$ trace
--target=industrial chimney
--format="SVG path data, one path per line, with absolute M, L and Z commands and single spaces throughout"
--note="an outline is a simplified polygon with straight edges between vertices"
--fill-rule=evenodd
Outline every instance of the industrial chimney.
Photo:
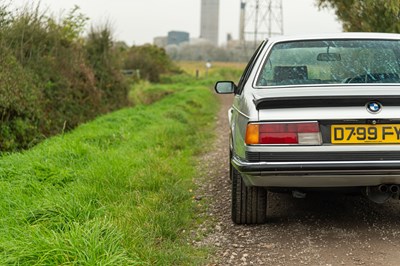
M 219 0 L 201 0 L 201 21 L 200 38 L 208 40 L 216 46 L 218 46 L 219 26 Z
M 246 3 L 242 1 L 241 0 L 240 13 L 240 18 L 239 35 L 239 39 L 241 42 L 242 44 L 245 40 L 245 21 L 246 7 Z

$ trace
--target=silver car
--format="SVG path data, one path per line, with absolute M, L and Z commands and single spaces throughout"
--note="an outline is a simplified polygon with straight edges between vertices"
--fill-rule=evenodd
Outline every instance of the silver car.
M 238 224 L 258 224 L 267 222 L 267 192 L 290 192 L 296 197 L 304 197 L 309 193 L 323 190 L 360 192 L 375 202 L 382 203 L 391 198 L 399 198 L 400 190 L 400 35 L 394 34 L 360 33 L 344 33 L 330 36 L 296 37 L 282 37 L 270 38 L 261 44 L 248 64 L 238 84 L 230 81 L 218 81 L 214 89 L 221 94 L 234 94 L 233 104 L 229 112 L 230 130 L 230 158 L 232 186 L 232 220 Z

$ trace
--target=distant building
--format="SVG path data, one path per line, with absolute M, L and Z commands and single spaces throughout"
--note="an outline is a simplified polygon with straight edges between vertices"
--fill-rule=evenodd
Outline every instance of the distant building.
M 192 45 L 206 45 L 210 44 L 212 45 L 214 44 L 210 41 L 205 39 L 199 38 L 191 38 L 189 44 Z
M 202 0 L 201 5 L 201 21 L 200 38 L 208 40 L 218 47 L 219 25 L 219 0 Z
M 155 37 L 153 40 L 153 44 L 161 48 L 165 48 L 168 44 L 168 38 L 165 36 L 161 36 L 159 37 Z
M 167 44 L 168 45 L 178 45 L 185 42 L 189 42 L 189 38 L 190 36 L 188 32 L 176 31 L 170 31 L 169 33 L 168 31 Z

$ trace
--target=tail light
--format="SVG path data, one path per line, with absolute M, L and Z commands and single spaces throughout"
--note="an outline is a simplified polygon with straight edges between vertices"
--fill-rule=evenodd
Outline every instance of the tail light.
M 270 145 L 322 145 L 322 139 L 320 131 L 318 122 L 291 122 L 289 123 L 252 123 L 248 124 L 246 132 L 246 138 L 245 140 L 246 144 L 251 145 L 263 144 Z

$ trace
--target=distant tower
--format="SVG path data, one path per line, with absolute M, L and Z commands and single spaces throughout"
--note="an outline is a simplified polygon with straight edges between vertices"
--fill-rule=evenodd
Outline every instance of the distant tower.
M 260 40 L 276 35 L 283 35 L 283 9 L 282 0 L 241 0 L 241 4 L 239 38 L 243 43 L 246 41 L 254 41 L 255 46 Z
M 201 0 L 201 21 L 200 38 L 208 40 L 214 44 L 214 45 L 218 46 L 219 26 L 219 0 Z

